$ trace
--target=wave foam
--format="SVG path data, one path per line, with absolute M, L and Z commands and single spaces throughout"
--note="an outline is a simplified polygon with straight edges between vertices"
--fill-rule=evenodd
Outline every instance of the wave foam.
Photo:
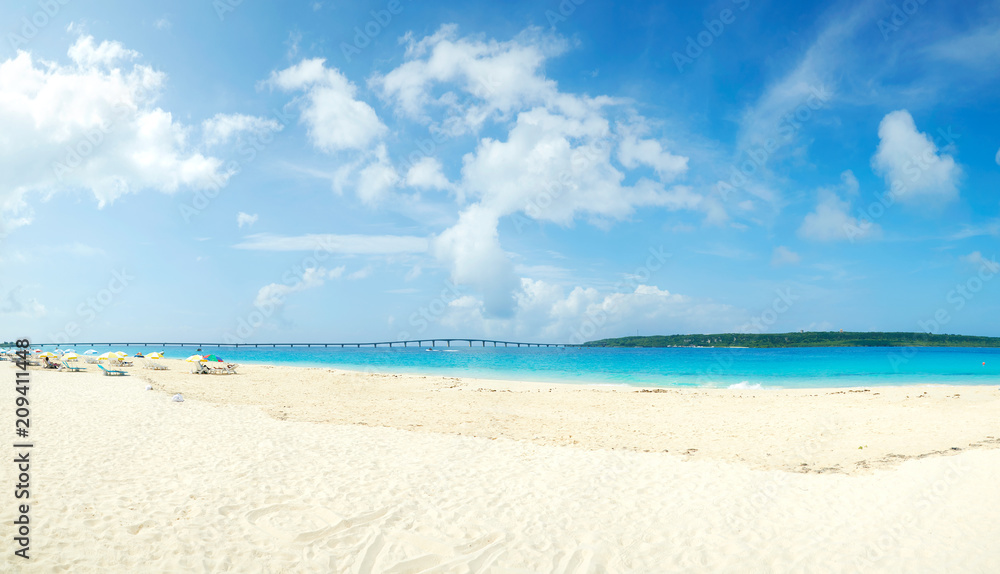
M 742 382 L 728 386 L 727 389 L 748 390 L 758 390 L 763 388 L 759 383 L 751 384 L 747 381 L 742 381 Z

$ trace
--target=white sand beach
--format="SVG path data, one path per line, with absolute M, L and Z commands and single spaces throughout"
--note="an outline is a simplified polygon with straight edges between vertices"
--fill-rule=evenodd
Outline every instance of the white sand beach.
M 520 383 L 244 365 L 236 376 L 191 375 L 181 361 L 170 361 L 168 372 L 130 368 L 128 377 L 32 370 L 31 562 L 12 556 L 13 495 L 0 508 L 7 550 L 0 562 L 0 572 L 47 572 L 995 572 L 1000 560 L 1000 486 L 1000 391 L 995 387 L 919 387 L 846 391 L 678 391 L 651 393 L 619 388 Z M 13 405 L 13 384 L 4 384 L 2 404 Z M 15 482 L 14 464 L 4 464 L 4 484 Z M 13 367 L 2 362 L 0 376 L 13 382 Z M 169 400 L 180 391 L 185 402 Z

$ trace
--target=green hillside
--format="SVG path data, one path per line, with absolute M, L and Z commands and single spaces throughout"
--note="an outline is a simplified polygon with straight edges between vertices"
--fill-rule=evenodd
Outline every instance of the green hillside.
M 586 342 L 581 346 L 594 347 L 733 347 L 768 348 L 797 347 L 878 347 L 901 346 L 942 347 L 1000 347 L 1000 337 L 991 337 L 952 335 L 935 335 L 924 333 L 887 332 L 799 332 L 772 334 L 750 334 L 736 333 L 625 337 Z

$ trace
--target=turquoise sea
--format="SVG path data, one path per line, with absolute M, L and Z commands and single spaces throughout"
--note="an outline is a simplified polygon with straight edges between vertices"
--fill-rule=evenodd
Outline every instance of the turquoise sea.
M 672 387 L 824 388 L 835 387 L 904 385 L 919 384 L 1000 385 L 1000 348 L 799 348 L 777 349 L 717 348 L 550 348 L 433 347 L 326 348 L 241 348 L 205 346 L 202 354 L 215 353 L 230 362 L 341 368 L 379 372 L 428 374 L 548 382 L 593 383 Z M 123 346 L 95 346 L 96 351 L 121 350 L 129 353 L 163 351 L 168 358 L 184 358 L 194 353 L 197 347 Z M 78 346 L 74 350 L 81 354 L 88 349 Z

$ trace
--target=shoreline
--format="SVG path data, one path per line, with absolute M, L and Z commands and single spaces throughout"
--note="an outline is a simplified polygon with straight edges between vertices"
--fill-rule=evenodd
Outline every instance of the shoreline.
M 864 474 L 876 469 L 894 468 L 906 460 L 950 455 L 970 450 L 1000 448 L 1000 390 L 995 386 L 977 385 L 923 384 L 906 386 L 805 389 L 671 388 L 617 384 L 557 383 L 358 371 L 348 369 L 246 364 L 237 369 L 238 375 L 190 375 L 190 363 L 167 359 L 168 371 L 152 371 L 133 366 L 129 373 L 150 383 L 158 391 L 216 403 L 255 405 L 277 420 L 388 427 L 412 431 L 523 441 L 591 450 L 620 450 L 675 453 L 688 460 L 711 459 L 742 463 L 752 468 L 815 473 Z

